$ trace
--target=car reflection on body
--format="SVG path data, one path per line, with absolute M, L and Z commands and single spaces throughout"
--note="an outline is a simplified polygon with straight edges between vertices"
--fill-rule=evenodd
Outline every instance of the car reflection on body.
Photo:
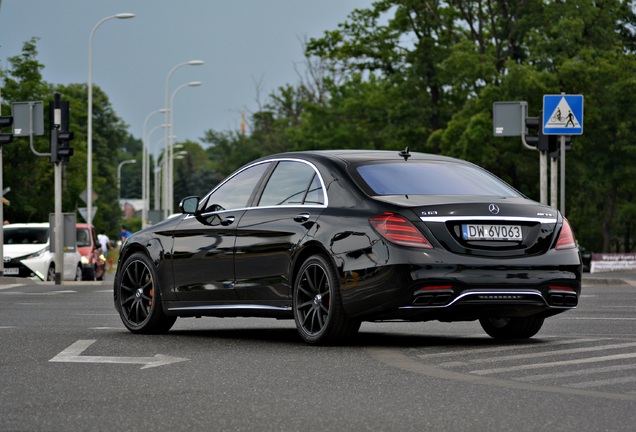
M 478 320 L 488 335 L 500 339 L 530 338 L 538 332 L 546 318 L 577 307 L 581 286 L 581 260 L 572 231 L 566 219 L 555 209 L 530 200 L 493 175 L 471 163 L 447 157 L 413 153 L 404 152 L 350 150 L 285 153 L 259 159 L 236 171 L 202 199 L 187 196 L 179 206 L 184 214 L 133 234 L 122 248 L 114 288 L 114 302 L 125 326 L 133 333 L 160 333 L 170 330 L 177 317 L 269 317 L 294 319 L 301 338 L 309 344 L 343 343 L 356 334 L 362 321 L 461 321 Z

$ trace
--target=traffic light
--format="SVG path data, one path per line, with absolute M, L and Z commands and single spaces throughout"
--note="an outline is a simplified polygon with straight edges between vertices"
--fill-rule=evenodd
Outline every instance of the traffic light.
M 3 127 L 11 126 L 13 123 L 13 116 L 1 116 L 0 119 L 0 128 L 5 128 Z M 0 146 L 10 143 L 13 141 L 13 134 L 0 133 Z
M 68 163 L 70 159 L 74 152 L 74 149 L 70 145 L 70 141 L 74 140 L 74 133 L 69 131 L 60 131 L 58 134 L 58 141 L 57 156 L 62 163 Z
M 551 158 L 558 158 L 560 154 L 560 135 L 544 135 L 541 121 L 543 117 L 541 110 L 538 117 L 526 117 L 525 124 L 529 131 L 531 130 L 535 131 L 536 135 L 527 135 L 525 138 L 527 144 L 535 147 L 540 151 L 550 153 Z M 571 136 L 567 135 L 566 137 L 566 150 L 571 150 Z
M 537 147 L 541 136 L 542 136 L 542 128 L 540 122 L 541 114 L 537 117 L 525 117 L 525 124 L 528 129 L 528 134 L 531 131 L 536 131 L 536 135 L 526 135 L 525 138 L 526 143 L 531 146 Z
M 560 136 L 550 136 L 555 138 L 554 141 L 554 145 L 555 146 L 550 149 L 550 157 L 554 159 L 558 159 L 561 155 Z M 571 139 L 572 137 L 566 134 L 565 139 L 565 150 L 569 152 L 572 148 L 572 143 Z
M 55 93 L 54 100 L 50 104 L 49 108 L 51 128 L 50 143 L 50 159 L 52 163 L 68 163 L 74 151 L 69 142 L 74 139 L 74 132 L 68 131 L 69 125 L 69 101 L 61 101 L 59 93 Z

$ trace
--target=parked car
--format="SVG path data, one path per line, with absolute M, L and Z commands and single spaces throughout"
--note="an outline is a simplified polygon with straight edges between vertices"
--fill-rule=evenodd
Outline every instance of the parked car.
M 103 280 L 106 268 L 106 259 L 103 253 L 100 243 L 97 238 L 97 234 L 94 226 L 83 223 L 76 223 L 76 243 L 81 256 L 82 270 L 82 280 Z
M 4 236 L 3 250 L 4 256 L 4 276 L 22 277 L 50 281 L 55 280 L 56 267 L 55 254 L 50 252 L 50 232 L 48 223 L 5 224 L 3 228 Z M 82 275 L 81 259 L 78 250 L 64 252 L 64 271 L 62 276 L 63 280 L 80 280 Z
M 168 331 L 178 317 L 245 316 L 294 319 L 301 338 L 311 344 L 343 342 L 356 334 L 362 321 L 479 321 L 486 333 L 497 339 L 530 338 L 541 329 L 544 319 L 577 307 L 581 288 L 582 262 L 571 227 L 558 210 L 531 200 L 492 174 L 469 162 L 446 157 L 402 151 L 318 151 L 285 153 L 259 159 L 237 170 L 203 198 L 187 197 L 179 204 L 183 214 L 133 234 L 122 248 L 114 286 L 114 302 L 124 324 L 132 333 L 158 333 Z

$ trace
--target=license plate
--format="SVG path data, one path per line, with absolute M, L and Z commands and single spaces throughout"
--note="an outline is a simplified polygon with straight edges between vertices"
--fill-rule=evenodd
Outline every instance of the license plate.
M 10 275 L 18 275 L 19 273 L 19 268 L 4 268 L 4 274 L 5 276 Z
M 478 224 L 462 224 L 462 237 L 466 240 L 492 240 L 515 241 L 522 241 L 523 239 L 521 226 L 517 225 L 500 225 Z

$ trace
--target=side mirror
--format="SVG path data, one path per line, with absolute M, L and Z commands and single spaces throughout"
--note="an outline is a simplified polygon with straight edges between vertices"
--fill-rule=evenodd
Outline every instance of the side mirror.
M 197 213 L 200 200 L 199 196 L 190 196 L 185 198 L 180 202 L 179 207 L 181 213 L 193 215 Z

